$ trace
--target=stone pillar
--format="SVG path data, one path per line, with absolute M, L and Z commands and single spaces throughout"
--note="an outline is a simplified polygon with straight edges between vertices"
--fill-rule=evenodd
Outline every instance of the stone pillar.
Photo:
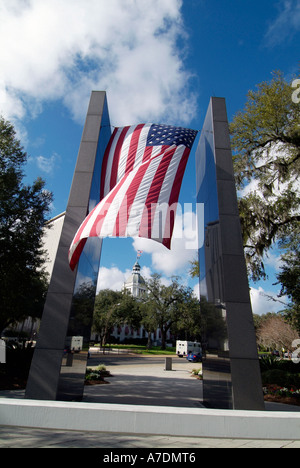
M 68 251 L 74 236 L 81 223 L 89 212 L 99 202 L 100 194 L 100 175 L 102 158 L 111 133 L 105 92 L 92 92 L 85 123 L 69 198 L 55 262 L 46 300 L 36 347 L 33 358 L 26 390 L 25 397 L 30 399 L 49 400 L 79 400 L 82 396 L 84 379 L 87 357 L 87 349 L 92 319 L 94 302 L 101 250 L 101 239 L 89 239 L 85 247 L 78 265 L 74 272 L 70 269 L 68 262 Z M 79 337 L 82 342 L 82 349 L 76 353 L 71 350 L 73 336 Z M 84 324 L 79 322 L 79 308 L 83 306 L 83 298 L 85 302 L 85 312 L 86 320 Z M 64 377 L 68 371 L 68 380 Z M 86 300 L 88 295 L 88 306 Z
M 203 370 L 204 402 L 207 406 L 215 408 L 250 410 L 264 410 L 264 404 L 260 371 L 247 274 L 242 239 L 233 166 L 225 98 L 212 98 L 207 113 L 196 154 L 197 190 L 197 202 L 204 205 L 204 226 L 199 227 L 205 231 L 198 236 L 202 243 L 199 247 L 200 281 L 201 305 L 203 321 Z

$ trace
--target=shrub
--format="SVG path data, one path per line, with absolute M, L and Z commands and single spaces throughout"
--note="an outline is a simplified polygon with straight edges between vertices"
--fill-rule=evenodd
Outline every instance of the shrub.
M 289 374 L 291 373 L 287 374 L 287 386 L 291 386 L 295 387 L 299 389 L 300 387 L 300 374 Z
M 284 386 L 288 383 L 286 383 L 287 378 L 287 374 L 286 372 L 279 369 L 271 369 L 262 373 L 262 379 L 263 385 L 270 384 L 276 384 L 280 386 Z
M 275 369 L 281 369 L 283 360 L 277 358 L 277 357 L 271 355 L 267 355 L 260 358 L 260 367 L 262 372 Z
M 262 373 L 262 379 L 263 385 L 272 384 L 285 387 L 291 387 L 300 388 L 300 374 L 295 374 L 284 371 L 286 370 L 276 369 L 272 369 Z
M 202 366 L 201 368 L 195 369 L 194 369 L 191 371 L 192 375 L 197 377 L 200 381 L 201 380 L 203 379 Z
M 295 389 L 293 388 L 281 387 L 274 385 L 268 385 L 268 387 L 264 387 L 263 390 L 264 395 L 269 395 L 277 397 L 283 397 L 294 398 L 300 401 L 300 390 Z
M 110 376 L 110 372 L 106 370 L 106 368 L 104 364 L 100 365 L 95 369 L 89 368 L 86 369 L 86 374 L 85 379 L 86 381 L 93 380 L 99 380 L 99 381 L 103 380 L 103 376 L 104 377 Z

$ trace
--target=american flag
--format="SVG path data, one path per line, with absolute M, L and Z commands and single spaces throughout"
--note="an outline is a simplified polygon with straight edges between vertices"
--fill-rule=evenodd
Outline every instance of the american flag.
M 181 184 L 190 152 L 197 134 L 194 130 L 166 125 L 148 124 L 115 128 L 105 152 L 102 164 L 100 202 L 82 223 L 74 238 L 69 251 L 69 261 L 71 269 L 74 270 L 86 241 L 90 237 L 141 237 L 153 239 L 161 243 L 170 249 L 176 211 Z

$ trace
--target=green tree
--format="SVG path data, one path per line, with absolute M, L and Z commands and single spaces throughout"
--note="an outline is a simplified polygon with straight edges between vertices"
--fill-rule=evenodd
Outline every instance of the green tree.
M 192 292 L 191 290 L 191 295 L 189 295 L 188 299 L 179 305 L 180 315 L 177 322 L 173 324 L 171 330 L 172 334 L 179 336 L 184 340 L 195 341 L 201 341 L 202 331 L 202 322 L 200 302 L 197 298 L 193 296 Z
M 82 283 L 76 290 L 73 299 L 71 314 L 71 320 L 69 321 L 68 336 L 74 336 L 76 335 L 85 337 L 89 335 L 89 331 L 92 324 L 94 307 L 95 297 L 95 285 L 91 283 Z
M 112 331 L 115 326 L 121 326 L 126 324 L 135 328 L 139 328 L 141 321 L 141 314 L 139 304 L 137 300 L 132 295 L 126 291 L 120 292 L 107 289 L 100 291 L 95 300 L 94 316 L 93 321 L 93 331 L 98 334 L 100 338 L 101 346 L 105 346 L 106 343 Z
M 200 274 L 200 268 L 198 259 L 196 259 L 190 262 L 191 267 L 190 268 L 189 273 L 192 278 L 199 278 Z
M 289 323 L 297 330 L 300 336 L 300 253 L 298 248 L 294 247 L 283 257 L 283 264 L 281 268 L 281 272 L 277 275 L 278 281 L 282 284 L 280 296 L 287 296 L 290 300 L 289 307 L 282 311 L 283 313 Z
M 18 140 L 13 126 L 0 116 L 0 332 L 10 325 L 24 319 L 29 316 L 36 317 L 41 316 L 47 285 L 47 276 L 43 268 L 45 260 L 45 254 L 42 242 L 43 232 L 50 205 L 52 201 L 52 194 L 45 189 L 45 182 L 39 178 L 31 185 L 23 185 L 24 176 L 23 167 L 27 160 L 27 156 Z
M 122 300 L 122 294 L 123 293 L 107 289 L 100 291 L 95 300 L 95 304 L 92 330 L 99 335 L 101 347 L 105 345 L 113 327 L 119 324 L 119 319 L 117 313 L 117 309 Z
M 244 246 L 249 276 L 255 281 L 266 278 L 264 258 L 273 246 L 281 249 L 284 266 L 283 271 L 277 277 L 282 286 L 281 296 L 288 295 L 291 302 L 285 313 L 291 322 L 300 330 L 299 301 L 297 293 L 299 289 L 299 267 L 300 219 L 299 173 L 300 169 L 300 105 L 292 99 L 294 89 L 281 72 L 274 72 L 272 81 L 258 84 L 256 91 L 249 91 L 244 109 L 236 114 L 230 126 L 232 147 L 234 155 L 234 169 L 239 198 L 239 208 Z M 190 273 L 193 278 L 199 276 L 199 263 L 196 259 L 191 265 Z
M 268 250 L 277 243 L 283 243 L 299 229 L 300 214 L 299 207 L 300 202 L 298 181 L 300 166 L 300 105 L 292 101 L 293 90 L 291 83 L 287 82 L 281 72 L 275 72 L 271 81 L 262 83 L 257 86 L 257 90 L 249 92 L 244 110 L 236 114 L 230 127 L 232 138 L 232 146 L 234 153 L 234 168 L 237 186 L 240 191 L 239 207 L 246 258 L 250 274 L 255 281 L 266 276 L 263 259 Z
M 141 323 L 146 331 L 148 336 L 147 346 L 147 350 L 151 348 L 151 334 L 156 332 L 157 328 L 157 317 L 155 303 L 154 301 L 146 299 L 146 296 L 143 297 L 144 301 L 140 303 L 140 308 L 142 317 L 141 319 Z
M 177 331 L 184 326 L 182 322 L 183 316 L 187 316 L 188 310 L 192 313 L 200 303 L 195 298 L 191 289 L 181 285 L 178 277 L 173 277 L 171 285 L 167 286 L 162 284 L 160 275 L 154 274 L 147 283 L 148 295 L 142 300 L 146 305 L 144 311 L 146 314 L 143 319 L 146 329 L 153 331 L 160 327 L 162 338 L 162 349 L 166 348 L 166 337 L 169 330 Z M 185 327 L 188 326 L 186 321 Z

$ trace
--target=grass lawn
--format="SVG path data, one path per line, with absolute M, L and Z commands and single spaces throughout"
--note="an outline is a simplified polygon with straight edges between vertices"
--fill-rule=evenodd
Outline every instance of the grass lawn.
M 104 346 L 107 348 L 120 349 L 127 349 L 132 351 L 132 352 L 136 354 L 151 355 L 174 355 L 176 352 L 176 348 L 174 347 L 169 348 L 169 347 L 164 350 L 161 349 L 161 347 L 152 347 L 149 351 L 146 346 L 136 345 L 120 345 L 116 344 L 116 345 L 112 344 L 114 345 L 108 345 Z

